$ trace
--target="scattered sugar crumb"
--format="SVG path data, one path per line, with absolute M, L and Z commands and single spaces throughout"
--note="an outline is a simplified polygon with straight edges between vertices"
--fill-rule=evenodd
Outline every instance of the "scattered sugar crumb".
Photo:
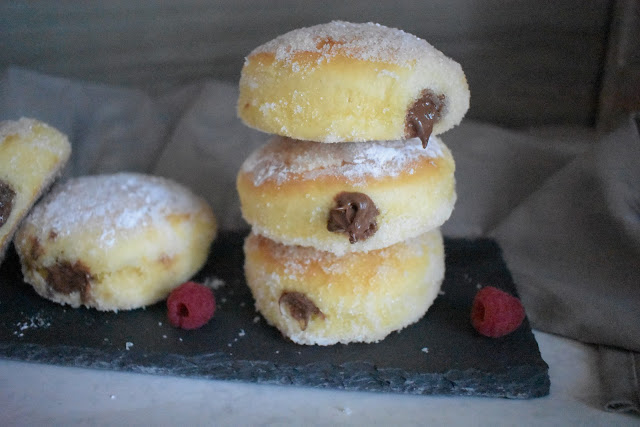
M 245 307 L 246 305 L 246 303 L 244 302 L 242 302 L 238 305 L 241 307 Z
M 227 298 L 223 298 L 225 297 L 221 298 L 221 303 L 226 303 L 227 302 Z
M 445 295 L 445 291 L 441 290 L 438 292 L 438 295 L 442 296 Z
M 258 323 L 260 320 L 260 316 L 255 316 L 253 319 L 253 323 Z
M 234 340 L 232 341 L 237 342 L 238 340 L 238 338 L 234 338 Z
M 12 333 L 19 337 L 24 337 L 24 331 L 28 330 L 33 329 L 47 328 L 51 326 L 51 321 L 44 317 L 39 313 L 38 313 L 24 321 L 18 322 L 15 325 L 18 329 Z
M 184 340 L 180 337 L 179 340 L 181 342 Z
M 482 287 L 482 286 L 479 282 L 476 286 L 477 289 L 481 289 Z
M 230 343 L 227 344 L 228 347 L 232 347 L 232 344 Z
M 241 329 L 238 335 L 241 337 L 244 337 L 246 334 L 244 330 L 242 329 Z
M 216 290 L 226 285 L 226 282 L 221 279 L 217 277 L 213 276 L 208 278 L 204 281 L 203 285 L 210 288 L 214 290 Z
M 126 342 L 125 346 L 126 350 L 130 350 L 130 349 L 134 344 L 131 342 Z
M 420 350 L 425 353 L 429 353 L 429 351 L 427 347 L 425 347 Z
M 161 322 L 162 321 L 158 322 L 158 326 L 162 326 L 164 324 Z
M 279 350 L 277 350 L 276 349 L 275 354 L 279 354 Z
M 162 335 L 163 339 L 167 339 L 167 335 Z

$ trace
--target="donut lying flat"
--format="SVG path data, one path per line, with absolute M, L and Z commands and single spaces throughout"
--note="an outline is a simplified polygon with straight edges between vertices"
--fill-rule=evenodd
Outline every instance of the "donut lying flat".
M 371 23 L 359 24 L 335 21 L 330 23 L 291 31 L 253 50 L 246 58 L 239 85 L 240 93 L 237 108 L 239 117 L 249 126 L 265 132 L 302 140 L 325 142 L 343 142 L 404 139 L 418 136 L 426 142 L 431 132 L 435 135 L 450 129 L 461 121 L 469 106 L 469 91 L 465 76 L 459 64 L 448 58 L 425 41 L 403 31 Z
M 419 235 L 441 225 L 451 214 L 456 198 L 454 172 L 455 166 L 450 151 L 438 137 L 431 137 L 427 149 L 423 149 L 419 140 L 326 144 L 275 137 L 269 143 L 252 153 L 242 165 L 237 178 L 237 184 L 243 216 L 255 232 L 278 242 L 290 245 L 308 246 L 340 255 L 351 252 L 379 249 Z
M 191 277 L 205 263 L 210 245 L 216 235 L 216 222 L 212 211 L 205 201 L 178 184 L 163 178 L 131 173 L 122 173 L 111 175 L 88 176 L 71 180 L 57 187 L 34 207 L 17 232 L 14 242 L 21 261 L 24 278 L 42 296 L 56 302 L 77 307 L 82 305 L 100 310 L 118 310 L 138 308 L 164 299 L 172 289 Z
M 245 241 L 245 274 L 257 308 L 267 321 L 296 343 L 325 345 L 354 342 L 375 342 L 381 340 L 391 332 L 402 328 L 419 320 L 431 305 L 438 294 L 444 275 L 444 257 L 442 237 L 438 229 L 378 251 L 351 253 L 341 257 L 309 248 L 283 245 L 252 233 Z
M 71 152 L 71 147 L 66 136 L 55 129 L 39 121 L 32 119 L 23 118 L 17 121 L 6 121 L 0 122 L 0 264 L 7 248 L 20 222 L 40 196 L 50 185 L 60 173 L 68 160 Z

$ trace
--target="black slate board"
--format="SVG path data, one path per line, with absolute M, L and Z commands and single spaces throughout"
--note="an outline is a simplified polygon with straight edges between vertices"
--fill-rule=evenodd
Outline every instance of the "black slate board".
M 29 285 L 23 283 L 17 256 L 12 249 L 0 269 L 0 357 L 42 363 L 179 376 L 344 389 L 422 394 L 474 395 L 514 398 L 540 397 L 549 394 L 548 365 L 543 361 L 527 320 L 515 333 L 499 339 L 490 339 L 478 335 L 469 323 L 470 306 L 479 286 L 492 285 L 515 294 L 513 280 L 502 259 L 500 248 L 493 240 L 446 239 L 446 276 L 441 293 L 428 313 L 417 323 L 375 344 L 336 345 L 327 347 L 297 345 L 286 340 L 254 311 L 252 298 L 244 281 L 242 245 L 245 233 L 223 233 L 217 239 L 207 263 L 195 280 L 218 278 L 226 283 L 214 292 L 219 305 L 214 319 L 198 330 L 186 331 L 173 328 L 167 323 L 164 303 L 128 312 L 110 313 L 64 307 L 40 298 Z

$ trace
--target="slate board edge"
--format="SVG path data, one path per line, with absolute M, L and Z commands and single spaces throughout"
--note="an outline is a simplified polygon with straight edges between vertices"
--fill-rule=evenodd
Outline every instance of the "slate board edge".
M 352 363 L 337 366 L 329 363 L 315 363 L 302 366 L 275 365 L 271 363 L 247 360 L 235 360 L 222 353 L 193 356 L 179 356 L 163 353 L 140 353 L 133 351 L 120 351 L 112 352 L 69 346 L 52 347 L 26 343 L 18 345 L 0 343 L 0 357 L 12 360 L 34 363 L 42 363 L 61 366 L 128 372 L 155 375 L 209 379 L 271 385 L 285 385 L 369 392 L 390 392 L 403 394 L 495 397 L 514 399 L 527 399 L 547 396 L 551 388 L 546 362 L 543 369 L 526 366 L 511 366 L 501 374 L 488 374 L 475 370 L 451 370 L 440 373 L 409 373 L 399 369 L 378 369 L 368 362 Z M 408 381 L 410 376 L 415 380 Z

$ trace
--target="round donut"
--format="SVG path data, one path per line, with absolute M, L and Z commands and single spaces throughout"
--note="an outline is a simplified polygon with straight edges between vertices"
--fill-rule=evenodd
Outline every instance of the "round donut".
M 201 268 L 207 258 L 209 247 L 216 234 L 216 220 L 208 204 L 183 186 L 164 178 L 132 173 L 90 176 L 72 179 L 57 187 L 32 209 L 17 232 L 14 242 L 20 258 L 25 281 L 33 286 L 38 294 L 53 301 L 77 307 L 82 305 L 104 311 L 115 311 L 142 307 L 166 298 L 172 289 L 188 279 Z
M 22 118 L 16 121 L 6 121 L 0 122 L 0 263 L 13 236 L 21 221 L 41 195 L 59 175 L 70 157 L 71 151 L 71 146 L 66 136 L 52 127 L 35 119 Z
M 267 144 L 253 152 L 241 166 L 237 179 L 237 186 L 244 218 L 255 232 L 283 244 L 307 246 L 341 255 L 351 252 L 379 249 L 416 236 L 441 225 L 451 214 L 456 198 L 454 173 L 455 165 L 450 151 L 438 137 L 431 137 L 427 149 L 423 149 L 419 140 L 328 144 L 290 139 L 276 136 Z M 334 227 L 349 214 L 348 208 L 359 210 L 346 227 Z M 343 213 L 345 217 L 335 219 L 334 215 Z M 369 204 L 362 207 L 362 199 Z
M 378 342 L 389 334 L 419 320 L 431 305 L 438 294 L 444 275 L 444 250 L 440 231 L 436 229 L 417 237 L 377 251 L 351 253 L 342 257 L 305 247 L 283 245 L 253 233 L 245 240 L 245 275 L 255 301 L 256 308 L 270 324 L 276 327 L 287 337 L 296 343 L 325 345 L 354 342 Z
M 418 136 L 426 142 L 431 131 L 437 135 L 457 125 L 462 119 L 469 107 L 469 91 L 465 76 L 459 64 L 447 57 L 424 40 L 400 30 L 372 23 L 361 24 L 335 21 L 329 23 L 291 31 L 253 50 L 245 60 L 239 84 L 238 115 L 249 126 L 267 133 L 320 142 L 344 142 L 405 139 Z

